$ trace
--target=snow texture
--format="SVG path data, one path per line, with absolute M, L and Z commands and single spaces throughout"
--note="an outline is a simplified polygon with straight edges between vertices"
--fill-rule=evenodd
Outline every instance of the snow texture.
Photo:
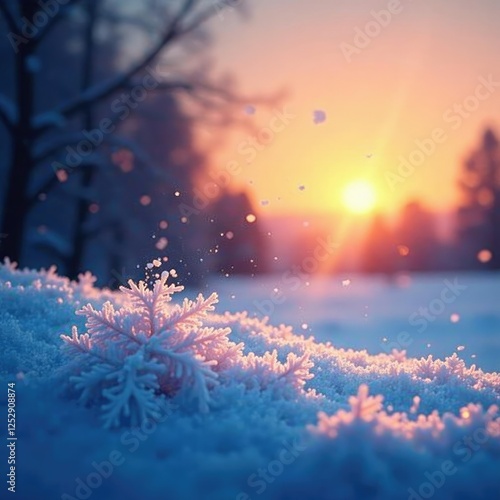
M 16 382 L 18 410 L 17 435 L 22 457 L 18 465 L 18 497 L 24 499 L 126 498 L 157 499 L 334 499 L 383 498 L 496 499 L 500 490 L 500 419 L 498 411 L 500 375 L 469 366 L 456 354 L 443 359 L 407 357 L 403 351 L 373 355 L 363 351 L 342 349 L 295 334 L 291 327 L 274 325 L 244 313 L 215 314 L 216 295 L 176 304 L 170 299 L 181 287 L 168 283 L 166 274 L 150 289 L 144 283 L 132 284 L 116 293 L 94 289 L 91 276 L 82 276 L 76 284 L 57 276 L 54 271 L 19 271 L 10 263 L 0 268 L 0 293 L 2 345 L 2 379 Z
M 230 364 L 238 352 L 238 346 L 228 340 L 229 328 L 203 328 L 202 320 L 217 301 L 216 293 L 205 299 L 200 294 L 195 301 L 185 299 L 181 306 L 168 307 L 173 293 L 183 290 L 181 286 L 167 285 L 168 272 L 154 284 L 153 290 L 149 290 L 145 282 L 129 282 L 130 288 L 120 287 L 128 303 L 116 311 L 111 302 L 107 301 L 99 312 L 89 304 L 77 312 L 86 317 L 87 334 L 78 335 L 77 328 L 73 327 L 72 336 L 62 335 L 66 352 L 77 361 L 78 374 L 70 378 L 81 393 L 81 401 L 86 404 L 101 398 L 105 427 L 118 426 L 125 419 L 136 425 L 148 418 L 158 419 L 161 414 L 158 393 L 170 396 L 179 388 L 189 388 L 192 394 L 198 401 L 199 411 L 208 412 L 209 388 L 217 383 L 216 365 Z

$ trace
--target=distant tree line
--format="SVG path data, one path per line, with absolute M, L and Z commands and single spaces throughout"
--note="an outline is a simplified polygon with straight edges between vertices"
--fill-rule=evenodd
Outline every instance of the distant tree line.
M 469 154 L 460 171 L 458 183 L 460 191 L 460 201 L 453 220 L 453 238 L 445 242 L 438 237 L 435 216 L 417 202 L 407 203 L 394 229 L 381 216 L 375 216 L 364 244 L 363 257 L 360 270 L 371 273 L 376 272 L 390 274 L 400 271 L 434 271 L 451 269 L 462 270 L 500 270 L 500 143 L 492 129 L 486 129 L 477 148 Z

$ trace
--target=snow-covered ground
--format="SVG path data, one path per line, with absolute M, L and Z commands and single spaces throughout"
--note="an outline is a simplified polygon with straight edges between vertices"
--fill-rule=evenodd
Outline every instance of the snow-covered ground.
M 213 280 L 206 288 L 219 291 L 220 309 L 234 312 L 246 310 L 252 315 L 268 315 L 273 324 L 284 323 L 293 326 L 294 331 L 313 336 L 320 341 L 330 341 L 337 347 L 364 349 L 371 353 L 391 352 L 392 348 L 404 349 L 412 358 L 430 355 L 442 358 L 457 352 L 468 364 L 472 363 L 488 371 L 500 371 L 500 273 L 438 273 L 402 276 L 389 280 L 383 276 L 364 276 L 350 275 L 331 277 L 316 277 L 292 282 L 282 275 L 249 278 L 233 277 Z
M 5 465 L 14 452 L 15 466 L 0 496 L 7 499 L 7 487 L 14 481 L 17 498 L 24 500 L 62 499 L 215 500 L 452 499 L 498 499 L 500 490 L 500 374 L 468 366 L 473 352 L 482 366 L 495 361 L 481 348 L 484 331 L 488 349 L 498 353 L 495 328 L 498 323 L 496 280 L 485 276 L 436 276 L 389 284 L 376 279 L 347 278 L 314 282 L 300 290 L 282 279 L 228 280 L 211 283 L 209 288 L 221 293 L 221 304 L 212 312 L 213 296 L 179 304 L 175 288 L 169 288 L 163 277 L 153 290 L 131 284 L 128 293 L 108 293 L 94 288 L 89 275 L 74 283 L 51 273 L 20 272 L 10 266 L 0 266 L 0 381 L 5 388 L 0 403 L 6 429 L 8 409 L 15 406 L 15 445 L 5 449 Z M 419 306 L 442 312 L 420 335 L 421 317 L 407 319 Z M 445 359 L 408 357 L 417 347 L 426 353 L 444 349 Z M 385 354 L 379 343 L 399 336 L 399 344 L 410 344 Z M 277 287 L 286 299 L 271 310 L 269 294 Z M 270 315 L 268 322 L 252 317 L 258 306 Z M 383 354 L 372 355 L 363 350 L 343 349 L 340 345 L 366 347 Z M 249 313 L 223 314 L 224 309 L 248 309 Z M 8 384 L 15 384 L 15 396 L 7 397 Z M 299 335 L 313 332 L 323 343 Z M 74 313 L 90 301 L 83 317 Z M 472 345 L 467 328 L 477 336 Z M 423 348 L 419 335 L 432 345 Z M 273 325 L 292 323 L 294 328 Z

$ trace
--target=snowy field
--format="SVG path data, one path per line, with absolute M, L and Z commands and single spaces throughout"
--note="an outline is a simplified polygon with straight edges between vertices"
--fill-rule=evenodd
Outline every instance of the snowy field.
M 443 274 L 420 274 L 398 277 L 390 281 L 384 276 L 347 276 L 316 278 L 292 282 L 280 275 L 251 279 L 234 277 L 214 280 L 209 284 L 208 289 L 218 290 L 221 309 L 233 312 L 244 310 L 259 316 L 268 315 L 271 323 L 292 325 L 295 332 L 314 336 L 317 341 L 330 341 L 335 347 L 365 349 L 372 354 L 391 352 L 393 348 L 405 350 L 410 357 L 433 356 L 443 358 L 456 352 L 469 364 L 475 364 L 487 371 L 500 371 L 500 273 L 447 273 Z
M 471 499 L 497 500 L 500 492 L 500 375 L 491 371 L 498 356 L 498 286 L 495 278 L 484 276 L 436 276 L 389 284 L 376 279 L 314 281 L 306 290 L 288 288 L 274 278 L 212 282 L 200 298 L 192 290 L 181 292 L 165 274 L 152 288 L 131 283 L 127 290 L 112 293 L 96 289 L 89 275 L 74 284 L 52 272 L 18 271 L 12 265 L 0 266 L 0 378 L 4 388 L 0 410 L 14 422 L 10 431 L 18 439 L 4 448 L 7 480 L 0 498 L 7 498 L 9 486 L 21 500 L 165 500 L 246 500 Z M 420 334 L 421 316 L 408 318 L 423 306 L 440 314 Z M 408 344 L 408 349 L 383 349 L 384 340 Z M 280 303 L 271 309 L 270 292 L 281 287 Z M 253 317 L 256 308 L 268 309 L 269 321 Z M 420 353 L 443 354 L 442 359 L 418 357 Z M 246 308 L 248 313 L 223 314 L 226 309 L 236 311 Z M 183 303 L 176 297 L 187 294 L 193 300 Z M 221 303 L 216 304 L 213 289 L 221 293 Z M 325 343 L 308 338 L 312 332 Z M 472 359 L 483 368 L 469 366 Z

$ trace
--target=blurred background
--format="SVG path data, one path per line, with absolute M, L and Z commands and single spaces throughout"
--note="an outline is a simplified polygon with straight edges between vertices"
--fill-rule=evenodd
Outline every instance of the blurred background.
M 500 268 L 500 156 L 499 133 L 500 89 L 498 20 L 500 4 L 492 0 L 427 2 L 340 0 L 336 1 L 166 0 L 0 0 L 0 94 L 1 256 L 35 268 L 57 265 L 60 272 L 73 278 L 89 269 L 103 286 L 114 287 L 144 274 L 144 266 L 157 259 L 176 269 L 183 283 L 199 286 L 211 276 L 288 275 L 304 281 L 315 275 L 380 274 L 396 284 L 404 272 L 494 271 Z

